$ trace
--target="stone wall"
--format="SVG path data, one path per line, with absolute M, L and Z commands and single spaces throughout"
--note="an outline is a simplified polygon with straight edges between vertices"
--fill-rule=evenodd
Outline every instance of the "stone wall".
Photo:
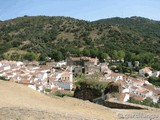
M 110 108 L 123 109 L 149 109 L 147 107 L 140 105 L 133 104 L 129 103 L 125 103 L 117 101 L 105 101 L 104 100 L 103 105 Z

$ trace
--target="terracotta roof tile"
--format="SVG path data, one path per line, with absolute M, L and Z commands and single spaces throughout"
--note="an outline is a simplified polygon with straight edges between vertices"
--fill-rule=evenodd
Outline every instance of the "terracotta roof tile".
M 111 76 L 115 77 L 120 76 L 125 76 L 123 74 L 113 73 L 109 74 L 105 74 L 105 77 L 113 77 Z

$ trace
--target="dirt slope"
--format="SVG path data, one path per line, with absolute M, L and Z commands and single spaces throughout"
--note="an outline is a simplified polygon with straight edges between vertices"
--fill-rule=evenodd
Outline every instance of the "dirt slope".
M 0 79 L 0 120 L 117 120 L 119 117 L 119 120 L 160 120 L 160 110 L 156 109 L 157 110 L 132 110 L 114 109 L 110 109 L 106 107 L 94 104 L 87 101 L 84 101 L 77 99 L 66 97 L 63 98 L 55 97 L 52 98 L 43 94 L 33 90 L 25 86 L 14 83 L 2 81 Z M 152 117 L 157 117 L 158 115 L 158 118 L 154 118 Z M 137 118 L 137 115 L 139 117 L 141 118 Z M 149 115 L 149 117 L 144 116 Z
M 0 81 L 0 120 L 116 120 L 117 117 L 114 112 L 113 112 L 108 108 L 88 102 L 89 101 L 84 101 L 72 98 L 64 97 L 65 98 L 54 97 L 52 98 L 31 89 L 25 86 L 14 83 L 2 81 Z

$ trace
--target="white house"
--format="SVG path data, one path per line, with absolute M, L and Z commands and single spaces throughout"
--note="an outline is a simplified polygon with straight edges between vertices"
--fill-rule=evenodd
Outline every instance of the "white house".
M 130 86 L 129 88 L 129 92 L 135 94 L 135 93 L 138 88 L 139 87 L 134 86 Z
M 0 61 L 0 66 L 1 68 L 2 64 Z
M 154 94 L 153 93 L 152 91 L 149 91 L 143 88 L 139 88 L 141 89 L 137 89 L 135 92 L 135 93 L 137 96 L 141 96 L 145 98 L 150 97 Z
M 157 96 L 152 96 L 151 98 L 153 102 L 153 103 L 157 103 L 159 101 L 159 97 Z
M 34 73 L 33 75 L 36 79 L 37 78 L 42 81 L 46 80 L 48 77 L 47 73 L 37 72 L 38 73 Z
M 126 88 L 122 90 L 122 93 L 129 93 L 129 88 Z
M 53 81 L 52 84 L 52 89 L 54 87 L 58 87 L 58 89 L 65 90 L 72 90 L 73 86 L 72 82 L 62 81 Z M 53 84 L 54 84 L 54 85 L 53 86 Z
M 144 85 L 145 81 L 143 80 L 138 79 L 136 80 L 132 80 L 132 85 L 135 86 L 139 87 Z
M 61 61 L 57 63 L 57 67 L 62 67 L 62 66 L 67 64 L 67 62 L 63 61 Z
M 147 75 L 152 76 L 152 71 L 150 67 L 146 67 L 144 68 L 139 70 L 139 74 L 142 76 L 144 76 L 145 74 L 149 74 Z
M 9 66 L 4 66 L 4 72 L 6 70 L 10 70 L 12 68 Z
M 44 91 L 44 87 L 45 86 L 42 85 L 38 86 L 38 90 L 36 91 L 43 92 Z
M 123 102 L 127 102 L 130 98 L 130 95 L 129 94 L 125 94 L 125 96 L 123 100 Z
M 73 80 L 73 73 L 71 72 L 63 72 L 61 75 L 61 80 L 68 81 L 72 82 Z
M 21 66 L 25 64 L 24 63 L 20 61 L 19 60 L 16 64 L 17 66 Z
M 36 85 L 28 85 L 28 87 L 34 90 L 38 90 L 37 89 Z
M 103 80 L 111 80 L 115 81 L 119 80 L 123 80 L 124 76 L 123 74 L 113 73 L 109 74 L 105 74 Z
M 160 71 L 155 71 L 154 73 L 153 71 L 153 76 L 156 77 L 160 77 Z

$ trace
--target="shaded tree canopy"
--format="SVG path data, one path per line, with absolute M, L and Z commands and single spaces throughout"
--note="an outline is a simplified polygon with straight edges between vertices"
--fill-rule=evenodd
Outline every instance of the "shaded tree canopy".
M 42 59 L 47 56 L 51 57 L 57 61 L 66 58 L 67 53 L 76 56 L 81 56 L 83 55 L 93 57 L 97 57 L 100 59 L 104 59 L 108 55 L 115 59 L 119 59 L 123 58 L 135 60 L 139 60 L 147 64 L 153 62 L 153 58 L 158 56 L 158 61 L 160 54 L 160 22 L 151 20 L 144 18 L 139 17 L 123 18 L 117 18 L 105 19 L 92 22 L 85 21 L 72 18 L 68 17 L 57 17 L 37 16 L 35 17 L 26 16 L 0 22 L 0 51 L 1 57 L 7 52 L 14 48 L 35 54 Z

